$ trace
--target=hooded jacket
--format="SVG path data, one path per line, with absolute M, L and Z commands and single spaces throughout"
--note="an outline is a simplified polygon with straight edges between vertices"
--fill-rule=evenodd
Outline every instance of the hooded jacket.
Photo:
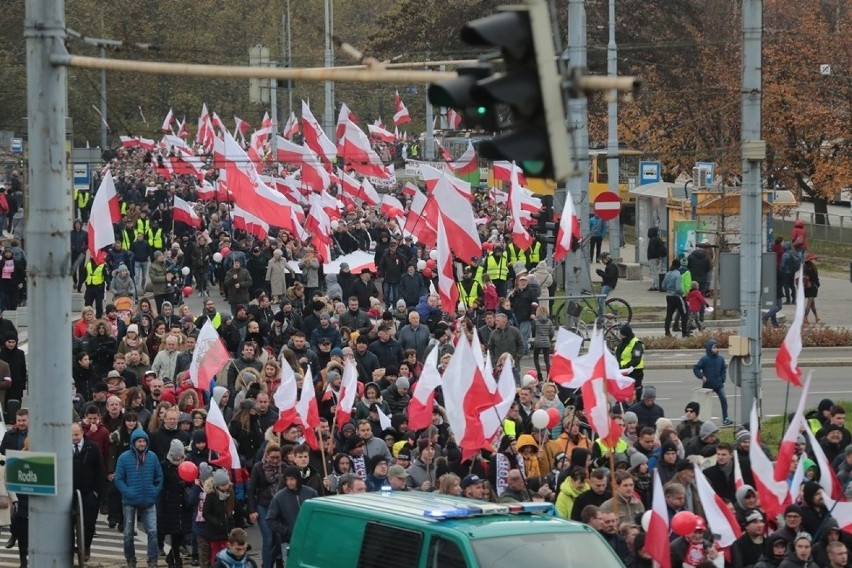
M 130 436 L 130 448 L 119 456 L 116 466 L 114 481 L 116 487 L 122 496 L 123 505 L 141 508 L 147 508 L 155 505 L 162 489 L 163 479 L 163 473 L 158 457 L 147 449 L 148 437 L 144 430 L 136 429 Z M 146 440 L 146 448 L 140 451 L 136 449 L 136 442 L 139 438 Z
M 819 538 L 823 536 L 822 532 L 827 529 L 823 526 L 823 521 L 830 516 L 829 512 L 824 504 L 817 506 L 814 501 L 815 497 L 821 489 L 821 485 L 813 481 L 805 482 L 802 492 L 803 497 L 802 516 L 802 529 L 815 537 Z M 821 532 L 817 535 L 817 531 Z
M 775 543 L 782 540 L 786 547 L 787 543 L 782 535 L 773 533 L 766 538 L 764 542 L 765 546 L 764 552 L 757 563 L 753 568 L 777 568 L 783 559 L 776 559 L 772 553 Z
M 718 353 L 712 353 L 712 347 L 717 345 L 718 341 L 714 339 L 709 339 L 705 345 L 706 354 L 694 365 L 693 370 L 694 375 L 699 379 L 706 379 L 705 388 L 716 390 L 723 387 L 725 383 L 727 366 L 723 356 Z
M 281 543 L 289 543 L 291 538 L 296 519 L 302 504 L 307 500 L 318 496 L 314 489 L 302 485 L 301 476 L 297 469 L 291 466 L 285 469 L 283 476 L 283 488 L 275 494 L 270 503 L 266 519 L 268 525 L 271 532 L 279 537 Z M 297 487 L 296 491 L 289 489 L 286 485 L 286 477 L 295 477 L 297 481 Z
M 559 493 L 556 500 L 556 510 L 559 517 L 566 519 L 572 518 L 573 507 L 578 496 L 590 490 L 589 482 L 584 482 L 583 486 L 579 489 L 574 485 L 573 478 L 569 476 L 563 481 L 559 487 Z

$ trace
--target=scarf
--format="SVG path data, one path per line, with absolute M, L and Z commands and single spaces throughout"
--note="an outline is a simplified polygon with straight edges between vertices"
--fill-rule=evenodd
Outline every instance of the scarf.
M 276 486 L 282 474 L 281 464 L 280 462 L 276 464 L 270 463 L 265 456 L 262 460 L 262 465 L 265 478 L 269 484 Z
M 142 451 L 136 450 L 137 465 L 137 469 L 141 469 L 144 468 L 145 463 L 147 455 L 147 449 Z

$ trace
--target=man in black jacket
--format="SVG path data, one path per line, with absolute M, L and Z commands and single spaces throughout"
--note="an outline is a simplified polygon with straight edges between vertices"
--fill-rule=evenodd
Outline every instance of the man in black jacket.
M 598 317 L 599 323 L 602 321 L 606 299 L 610 292 L 616 288 L 619 276 L 619 272 L 617 267 L 613 262 L 611 257 L 608 252 L 601 253 L 601 260 L 604 265 L 604 269 L 596 269 L 596 273 L 602 278 L 602 284 L 598 301 L 599 308 L 598 311 Z
M 398 298 L 398 289 L 402 275 L 406 268 L 407 262 L 407 258 L 400 252 L 397 240 L 390 241 L 388 251 L 382 256 L 377 265 L 377 270 L 380 277 L 383 278 L 383 290 L 385 303 L 389 306 L 393 305 Z
M 270 531 L 278 538 L 282 548 L 282 556 L 286 558 L 292 533 L 301 505 L 307 500 L 318 496 L 316 490 L 302 485 L 300 469 L 295 466 L 289 466 L 284 470 L 283 477 L 285 486 L 273 496 L 269 506 L 266 520 Z
M 372 329 L 372 323 L 366 311 L 360 309 L 359 304 L 359 299 L 355 296 L 348 297 L 348 308 L 347 312 L 341 315 L 339 319 L 339 327 L 346 327 L 353 332 L 357 331 L 359 336 L 368 334 Z
M 593 505 L 599 507 L 606 501 L 612 498 L 612 495 L 608 488 L 608 470 L 604 468 L 597 468 L 590 473 L 589 482 L 590 489 L 577 496 L 571 511 L 571 520 L 581 522 L 582 518 L 581 515 L 584 508 L 589 505 Z
M 75 510 L 77 506 L 77 497 L 76 490 L 80 492 L 82 503 L 84 531 L 84 553 L 87 561 L 89 557 L 99 508 L 99 497 L 105 484 L 105 480 L 102 455 L 99 449 L 92 441 L 85 439 L 81 425 L 75 422 L 72 426 L 73 460 L 73 488 L 75 492 L 73 498 Z

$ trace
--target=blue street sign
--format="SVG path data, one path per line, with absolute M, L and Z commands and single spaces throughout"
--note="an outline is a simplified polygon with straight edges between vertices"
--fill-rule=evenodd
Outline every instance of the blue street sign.
M 643 161 L 639 163 L 640 179 L 640 185 L 644 185 L 661 182 L 661 162 Z

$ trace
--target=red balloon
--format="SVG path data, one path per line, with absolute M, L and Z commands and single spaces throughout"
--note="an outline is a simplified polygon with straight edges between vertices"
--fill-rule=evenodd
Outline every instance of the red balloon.
M 551 407 L 546 409 L 549 419 L 548 424 L 548 428 L 552 429 L 559 423 L 561 419 L 561 415 L 558 409 L 553 407 Z
M 433 275 L 431 268 L 427 267 L 428 268 L 424 268 L 422 272 L 423 277 L 427 279 L 431 279 Z
M 428 259 L 430 260 L 427 260 L 427 268 L 432 269 L 434 269 L 437 265 L 437 261 L 432 259 Z
M 230 251 L 229 247 L 224 247 L 220 250 L 220 254 L 224 257 L 227 257 L 230 252 Z
M 346 211 L 349 213 L 354 212 L 355 210 L 355 206 L 352 204 L 348 204 L 346 207 Z
M 671 521 L 671 530 L 680 536 L 686 536 L 695 531 L 698 517 L 697 515 L 689 511 L 681 511 L 674 515 Z
M 494 246 L 492 242 L 486 242 L 482 244 L 482 249 L 487 252 L 489 252 L 493 250 Z
M 178 473 L 180 478 L 184 481 L 188 483 L 194 483 L 198 479 L 199 471 L 197 466 L 193 462 L 189 461 L 183 461 L 178 467 Z
M 183 296 L 188 297 L 193 293 L 193 289 L 192 286 L 188 286 L 183 287 L 182 290 Z

